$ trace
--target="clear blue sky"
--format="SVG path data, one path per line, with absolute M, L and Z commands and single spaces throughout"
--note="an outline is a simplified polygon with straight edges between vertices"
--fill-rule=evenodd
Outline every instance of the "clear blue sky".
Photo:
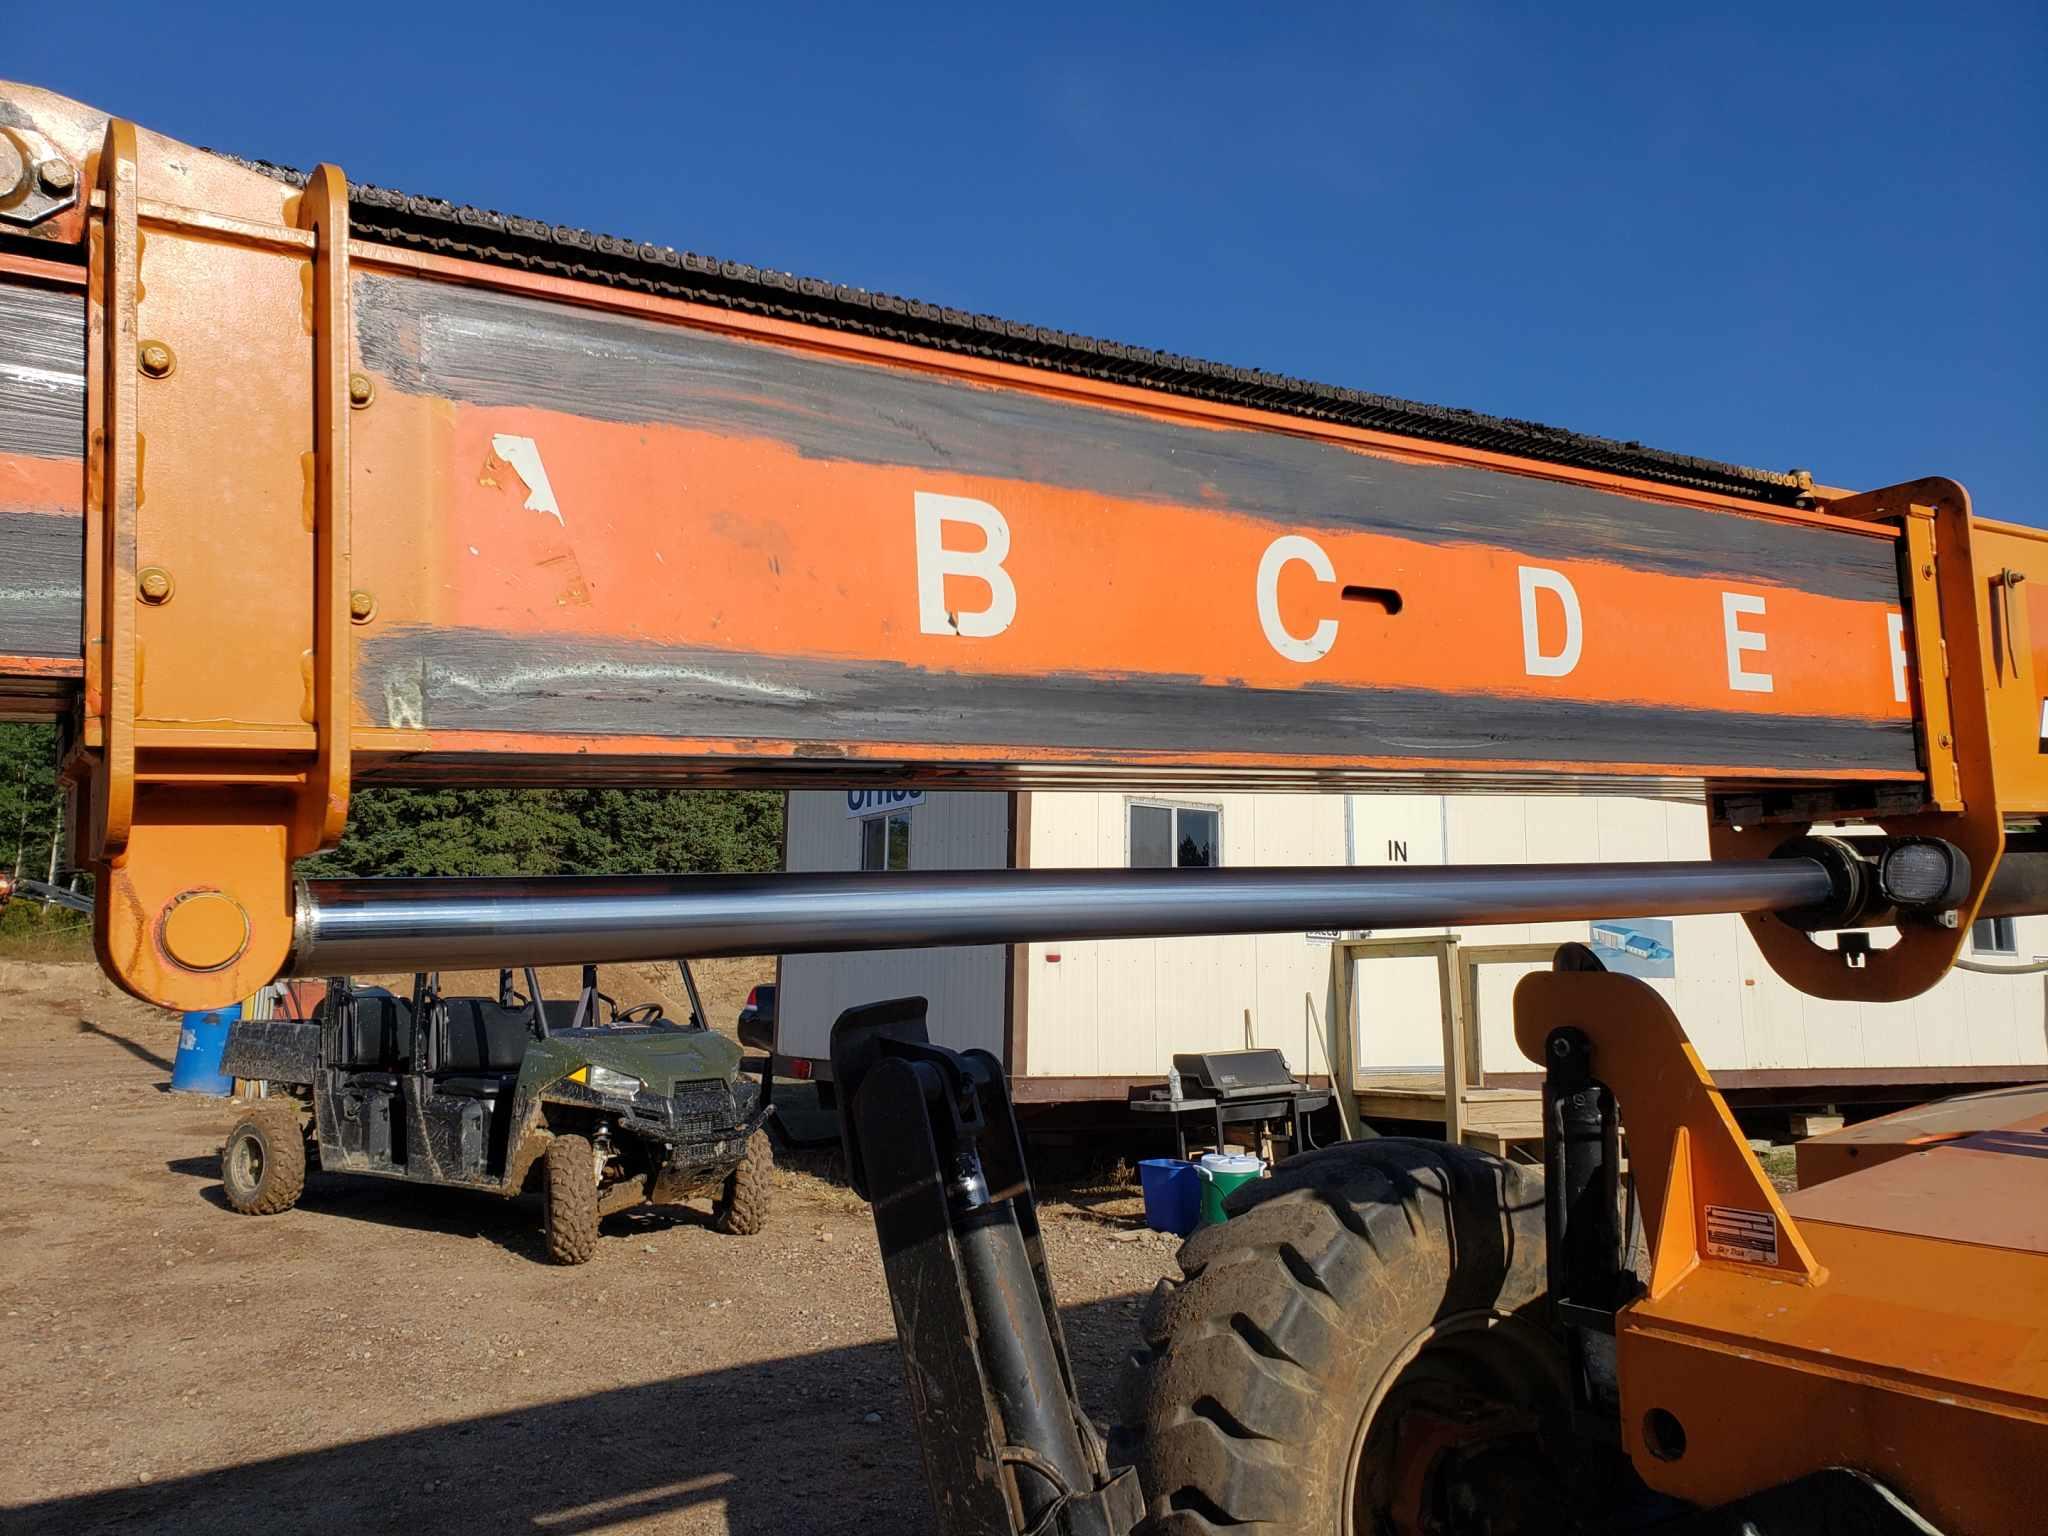
M 1017 6 L 1018 20 L 972 18 L 973 7 L 653 5 L 249 7 L 93 4 L 65 23 L 10 30 L 2 69 L 196 143 L 303 166 L 331 158 L 355 178 L 1098 335 L 1610 435 L 1868 488 L 1931 472 L 1963 479 L 1982 514 L 2048 523 L 2048 9 L 2036 3 L 1832 6 L 1771 0 L 1684 22 L 1652 19 L 1661 6 Z

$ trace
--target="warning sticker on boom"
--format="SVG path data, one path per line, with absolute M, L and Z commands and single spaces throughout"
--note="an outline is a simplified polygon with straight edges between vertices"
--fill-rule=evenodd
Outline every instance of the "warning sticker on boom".
M 1706 1252 L 1712 1257 L 1775 1267 L 1778 1261 L 1778 1223 L 1772 1213 L 1709 1204 L 1706 1208 Z

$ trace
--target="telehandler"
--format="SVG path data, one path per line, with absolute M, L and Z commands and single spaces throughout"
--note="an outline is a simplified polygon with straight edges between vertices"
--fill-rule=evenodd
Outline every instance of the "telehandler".
M 169 1007 L 224 1004 L 279 976 L 1030 940 L 1741 912 L 1771 965 L 1814 997 L 1904 1004 L 1943 976 L 1979 916 L 2048 911 L 2048 546 L 2039 530 L 1976 518 L 1961 484 L 1940 476 L 1864 491 L 1116 344 L 441 201 L 204 153 L 32 86 L 0 88 L 0 702 L 65 724 L 76 861 L 95 870 L 98 957 L 119 985 Z M 2048 1506 L 2048 1178 L 2042 1118 L 1986 1109 L 1927 1147 L 1780 1199 L 1660 994 L 1579 954 L 1517 989 L 1516 1039 L 1547 1076 L 1543 1175 L 1458 1146 L 1374 1139 L 1291 1159 L 1188 1248 L 1149 1316 L 1122 1432 L 1106 1438 L 1078 1407 L 1001 1065 L 930 1045 L 916 998 L 853 1011 L 833 1041 L 851 1170 L 874 1208 L 939 1530 L 953 1533 L 1497 1533 L 1572 1530 L 2038 1533 Z M 1712 859 L 1637 865 L 979 872 L 429 883 L 294 879 L 293 863 L 339 837 L 355 783 L 1021 786 L 1701 790 Z M 1640 1251 L 1620 1195 L 1623 1128 Z

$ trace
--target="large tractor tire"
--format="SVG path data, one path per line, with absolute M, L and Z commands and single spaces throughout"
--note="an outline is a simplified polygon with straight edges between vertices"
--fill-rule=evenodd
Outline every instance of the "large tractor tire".
M 765 1226 L 772 1198 L 773 1153 L 768 1134 L 763 1128 L 750 1137 L 743 1159 L 727 1177 L 714 1203 L 714 1225 L 722 1234 L 757 1235 Z
M 1198 1232 L 1181 1249 L 1182 1280 L 1161 1282 L 1145 1317 L 1146 1348 L 1134 1357 L 1123 1404 L 1156 1536 L 1186 1536 L 1249 1527 L 1266 1536 L 1387 1536 L 1420 1531 L 1515 1536 L 1566 1530 L 1573 1501 L 1563 1488 L 1569 1398 L 1563 1357 L 1545 1327 L 1543 1182 L 1535 1171 L 1439 1142 L 1385 1138 L 1304 1154 L 1229 1197 L 1230 1221 Z
M 279 1214 L 292 1208 L 300 1198 L 306 1178 L 306 1139 L 298 1109 L 290 1103 L 265 1100 L 254 1103 L 231 1128 L 221 1151 L 221 1177 L 225 1198 L 231 1209 L 244 1214 L 262 1215 Z
M 600 1218 L 598 1176 L 594 1149 L 587 1137 L 559 1134 L 549 1142 L 543 1157 L 543 1224 L 547 1254 L 555 1264 L 578 1265 L 587 1262 L 595 1253 Z

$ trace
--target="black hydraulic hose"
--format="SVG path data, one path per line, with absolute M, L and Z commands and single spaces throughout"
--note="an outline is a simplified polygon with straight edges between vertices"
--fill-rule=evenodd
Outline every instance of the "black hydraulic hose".
M 2009 847 L 1998 863 L 1977 915 L 1982 918 L 2041 914 L 2048 911 L 2048 851 L 2030 847 Z

